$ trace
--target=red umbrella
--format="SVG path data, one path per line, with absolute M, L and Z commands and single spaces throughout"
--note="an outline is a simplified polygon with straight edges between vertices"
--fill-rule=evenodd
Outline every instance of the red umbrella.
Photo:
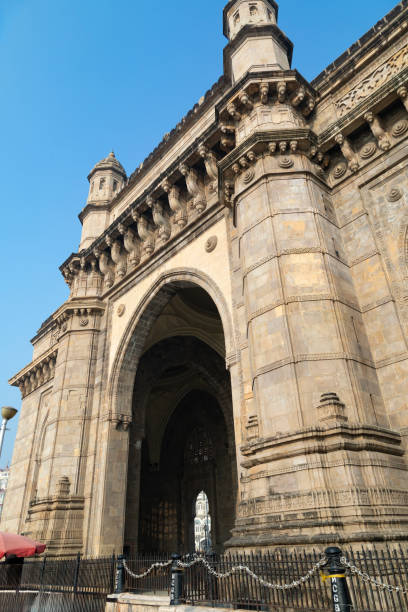
M 0 532 L 0 558 L 13 556 L 20 557 L 29 557 L 35 555 L 35 554 L 44 552 L 46 546 L 45 544 L 41 544 L 26 537 L 21 535 L 13 534 L 4 532 Z

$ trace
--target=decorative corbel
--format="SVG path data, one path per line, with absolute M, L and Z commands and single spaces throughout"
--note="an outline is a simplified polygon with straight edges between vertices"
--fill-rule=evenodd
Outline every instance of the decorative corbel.
M 296 153 L 298 148 L 298 141 L 297 141 L 293 140 L 295 141 L 290 141 L 289 145 L 291 153 Z
M 205 210 L 207 204 L 204 191 L 202 187 L 199 183 L 197 171 L 194 169 L 189 167 L 185 164 L 180 164 L 179 170 L 185 178 L 187 189 L 189 193 L 192 198 L 191 207 L 199 213 Z
M 118 228 L 119 232 L 123 237 L 123 242 L 125 250 L 128 254 L 128 258 L 129 264 L 133 267 L 137 266 L 140 261 L 140 246 L 136 234 L 130 227 L 126 228 L 123 224 L 120 224 Z
M 297 107 L 302 103 L 305 98 L 306 94 L 305 88 L 302 86 L 300 86 L 295 95 L 292 99 L 291 102 L 292 106 L 296 108 Z
M 180 200 L 180 192 L 179 188 L 175 185 L 171 185 L 169 181 L 166 178 L 162 184 L 163 189 L 167 194 L 170 208 L 173 212 L 173 223 L 177 225 L 181 229 L 186 226 L 188 220 L 187 209 L 185 203 Z
M 198 153 L 203 159 L 207 174 L 212 182 L 211 181 L 210 190 L 212 191 L 216 191 L 218 183 L 218 173 L 217 160 L 216 156 L 214 152 L 210 150 L 203 144 L 201 144 L 198 149 Z
M 407 111 L 408 113 L 408 88 L 405 86 L 401 86 L 397 91 L 397 95 L 399 96 Z
M 364 114 L 364 120 L 368 123 L 372 133 L 376 139 L 378 143 L 379 148 L 384 151 L 388 151 L 391 147 L 391 143 L 388 136 L 387 132 L 383 128 L 380 121 L 379 116 L 370 111 Z
M 171 227 L 167 216 L 164 211 L 162 204 L 158 201 L 154 200 L 150 195 L 146 201 L 147 204 L 152 211 L 153 220 L 155 224 L 158 228 L 158 237 L 160 242 L 166 242 L 170 238 L 171 232 Z
M 115 425 L 116 430 L 128 431 L 132 423 L 132 417 L 127 415 L 119 414 L 120 415 L 115 415 L 112 417 L 112 421 Z
M 235 104 L 232 102 L 230 102 L 227 106 L 227 111 L 232 118 L 237 121 L 238 121 L 241 119 L 241 115 L 237 110 Z
M 147 219 L 136 211 L 132 211 L 132 218 L 136 221 L 138 233 L 140 238 L 142 242 L 142 247 L 145 254 L 149 256 L 154 252 L 155 244 L 154 234 L 149 224 Z
M 126 273 L 127 253 L 122 250 L 122 246 L 119 240 L 117 239 L 113 241 L 109 235 L 105 240 L 107 244 L 110 249 L 111 257 L 115 265 L 115 275 L 120 279 L 124 277 Z
M 286 153 L 288 145 L 289 144 L 285 141 L 281 141 L 280 143 L 279 141 L 279 150 L 281 154 L 282 154 Z
M 226 180 L 224 183 L 224 201 L 225 205 L 229 208 L 232 208 L 234 191 L 234 184 L 232 181 Z
M 253 108 L 253 103 L 249 96 L 247 92 L 243 91 L 239 94 L 239 99 L 242 105 L 245 106 L 248 110 L 252 110 Z
M 228 152 L 235 147 L 235 127 L 229 124 L 221 123 L 220 125 L 220 129 L 223 135 L 220 141 L 220 146 L 222 150 Z
M 94 256 L 99 262 L 99 267 L 102 274 L 104 278 L 104 282 L 105 286 L 109 288 L 113 286 L 114 282 L 114 274 L 113 267 L 110 261 L 109 257 L 105 251 L 101 252 L 99 249 L 95 248 L 93 252 Z
M 309 97 L 307 101 L 306 106 L 303 108 L 302 113 L 305 117 L 309 117 L 310 115 L 313 111 L 315 107 L 316 103 L 314 99 L 310 97 Z
M 284 103 L 286 97 L 286 93 L 287 85 L 285 81 L 281 81 L 277 83 L 277 90 L 278 102 L 280 103 Z
M 340 133 L 335 136 L 335 142 L 339 145 L 343 155 L 347 161 L 349 165 L 350 169 L 354 174 L 359 168 L 359 164 L 357 156 L 352 147 L 349 141 L 343 134 Z
M 265 82 L 261 82 L 259 87 L 260 97 L 261 103 L 265 105 L 268 103 L 269 91 L 269 83 Z

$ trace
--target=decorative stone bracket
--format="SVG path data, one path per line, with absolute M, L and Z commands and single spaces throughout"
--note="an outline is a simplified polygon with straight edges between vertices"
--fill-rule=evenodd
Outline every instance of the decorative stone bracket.
M 113 415 L 111 419 L 110 420 L 114 423 L 117 430 L 128 431 L 132 423 L 132 417 L 128 415 L 125 415 L 121 414 L 119 415 Z
M 316 105 L 317 95 L 311 86 L 307 83 L 294 71 L 286 71 L 274 77 L 247 80 L 239 91 L 235 92 L 233 96 L 223 104 L 219 110 L 219 114 L 221 122 L 221 129 L 231 122 L 234 128 L 236 123 L 240 122 L 245 115 L 251 112 L 256 105 L 279 104 L 289 104 L 305 118 L 309 118 Z

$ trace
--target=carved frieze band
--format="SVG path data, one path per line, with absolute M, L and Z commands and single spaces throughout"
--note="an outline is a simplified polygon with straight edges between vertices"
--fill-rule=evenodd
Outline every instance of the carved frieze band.
M 394 75 L 401 71 L 404 68 L 408 66 L 408 45 L 398 51 L 367 77 L 363 80 L 344 96 L 336 102 L 336 105 L 340 116 L 344 115 L 348 112 L 355 106 L 365 99 Z
M 311 508 L 337 508 L 343 506 L 367 506 L 374 507 L 378 505 L 385 506 L 406 506 L 408 502 L 408 492 L 401 490 L 375 487 L 371 488 L 362 488 L 355 487 L 346 489 L 313 491 L 302 493 L 277 494 L 267 498 L 252 499 L 240 503 L 238 511 L 240 517 L 246 517 L 268 513 L 295 511 Z

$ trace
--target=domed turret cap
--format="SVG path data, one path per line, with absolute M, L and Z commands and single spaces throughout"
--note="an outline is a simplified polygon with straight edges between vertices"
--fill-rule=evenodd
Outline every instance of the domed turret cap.
M 92 177 L 95 172 L 99 170 L 114 170 L 120 174 L 126 179 L 127 177 L 126 173 L 123 167 L 120 162 L 116 158 L 113 150 L 109 155 L 98 162 L 91 171 L 88 177 L 88 181 Z

